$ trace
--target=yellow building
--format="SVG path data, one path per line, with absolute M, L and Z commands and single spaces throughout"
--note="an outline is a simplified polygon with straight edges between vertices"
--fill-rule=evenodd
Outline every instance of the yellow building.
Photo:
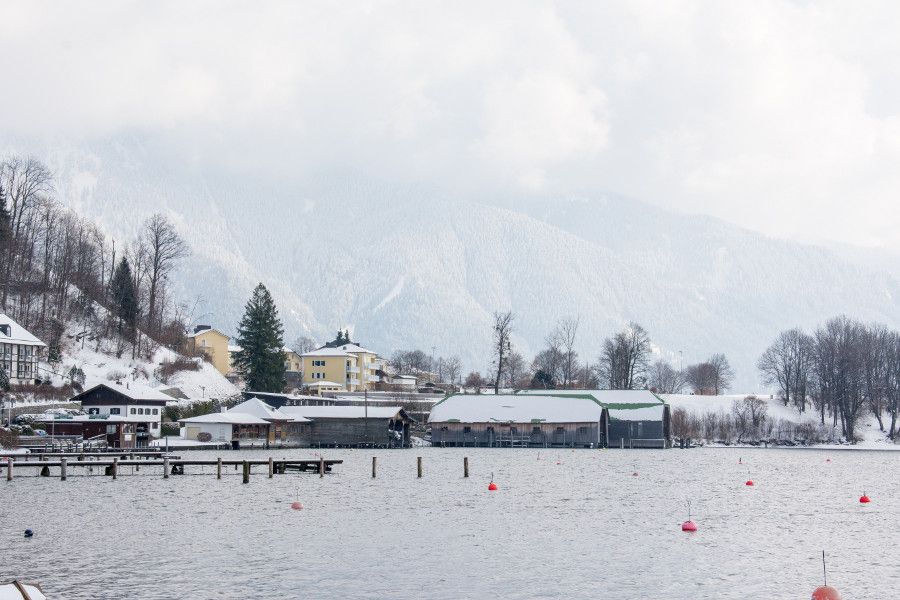
M 231 370 L 231 361 L 228 343 L 229 337 L 220 331 L 207 325 L 198 325 L 193 332 L 186 337 L 186 353 L 202 353 L 219 372 L 226 376 Z
M 343 391 L 355 391 L 372 390 L 379 379 L 377 371 L 383 369 L 383 360 L 374 352 L 349 341 L 338 346 L 328 345 L 302 355 L 302 384 L 307 387 L 314 387 L 323 382 L 333 382 L 343 386 Z
M 285 371 L 289 373 L 300 373 L 302 370 L 302 358 L 300 354 L 288 347 L 284 347 L 283 351 L 285 358 Z

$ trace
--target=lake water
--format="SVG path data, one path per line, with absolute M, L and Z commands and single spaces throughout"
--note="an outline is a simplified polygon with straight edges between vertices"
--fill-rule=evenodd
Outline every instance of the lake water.
M 52 598 L 525 598 L 806 599 L 822 579 L 821 550 L 827 550 L 829 580 L 848 600 L 897 597 L 900 586 L 900 454 L 828 450 L 698 449 L 685 451 L 453 449 L 427 448 L 389 451 L 325 450 L 325 457 L 344 459 L 332 475 L 288 474 L 268 479 L 262 466 L 245 486 L 234 469 L 219 482 L 212 473 L 161 478 L 158 470 L 118 478 L 70 476 L 68 481 L 26 476 L 23 468 L 12 482 L 0 481 L 0 576 L 39 581 Z M 225 458 L 312 457 L 310 450 L 221 453 Z M 689 498 L 698 533 L 680 532 Z M 186 458 L 215 458 L 214 452 L 180 452 Z M 370 479 L 372 454 L 379 456 L 378 479 Z M 469 456 L 471 478 L 462 479 L 463 456 Z M 424 478 L 416 479 L 416 459 L 424 458 Z M 868 506 L 857 503 L 864 490 L 874 499 Z M 289 504 L 299 497 L 305 509 L 292 511 Z M 500 491 L 487 492 L 492 472 Z M 21 536 L 26 527 L 36 530 L 31 540 Z M 756 486 L 744 486 L 749 472 Z

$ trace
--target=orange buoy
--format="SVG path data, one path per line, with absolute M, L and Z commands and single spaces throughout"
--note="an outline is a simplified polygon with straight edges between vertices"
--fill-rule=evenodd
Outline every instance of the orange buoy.
M 871 501 L 870 497 L 868 496 L 864 493 L 859 499 L 860 504 L 861 503 L 870 503 Z
M 292 502 L 291 509 L 296 510 L 300 510 L 303 508 L 302 504 L 298 501 Z
M 745 486 L 753 486 L 755 485 L 753 481 L 749 479 L 745 482 Z
M 681 527 L 682 531 L 687 532 L 697 532 L 697 526 L 695 522 L 691 520 L 686 520 L 688 521 L 683 522 Z
M 489 483 L 488 488 L 489 491 L 496 491 L 499 489 L 498 488 L 497 484 L 492 481 L 492 482 Z
M 839 591 L 832 587 L 825 585 L 817 588 L 812 592 L 811 600 L 841 600 L 842 597 Z

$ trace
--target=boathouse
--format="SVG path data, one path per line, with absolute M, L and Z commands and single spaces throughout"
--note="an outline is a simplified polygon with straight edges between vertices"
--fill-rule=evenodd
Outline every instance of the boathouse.
M 227 411 L 231 413 L 244 413 L 260 418 L 270 424 L 267 441 L 271 443 L 290 441 L 295 444 L 302 445 L 309 445 L 309 419 L 288 414 L 255 397 L 238 404 Z
M 310 444 L 317 447 L 326 446 L 331 447 L 368 445 L 382 447 L 410 447 L 409 427 L 414 421 L 400 406 L 384 407 L 370 407 L 358 406 L 284 406 L 280 411 L 295 418 L 304 418 L 310 420 Z
M 249 444 L 265 444 L 269 438 L 271 424 L 264 419 L 245 413 L 227 411 L 225 412 L 213 413 L 182 419 L 178 421 L 184 428 L 184 438 L 192 441 L 230 443 L 234 449 L 239 449 L 241 442 Z
M 111 438 L 109 445 L 119 447 L 147 447 L 151 439 L 159 437 L 163 409 L 173 398 L 157 390 L 138 383 L 117 381 L 99 383 L 72 397 L 69 402 L 80 402 L 83 411 L 91 418 L 85 422 L 84 433 L 85 439 L 97 435 L 91 421 L 106 421 L 108 434 Z M 125 423 L 118 431 L 114 431 L 113 426 L 117 423 Z
M 563 396 L 589 396 L 608 410 L 608 426 L 606 435 L 609 447 L 646 448 L 671 448 L 671 417 L 669 405 L 661 398 L 648 390 L 557 390 L 553 391 L 531 390 L 518 391 L 517 396 L 540 396 L 544 395 Z
M 601 447 L 606 444 L 607 410 L 589 395 L 474 395 L 456 394 L 448 396 L 432 408 L 429 419 L 432 445 L 439 446 L 536 447 Z

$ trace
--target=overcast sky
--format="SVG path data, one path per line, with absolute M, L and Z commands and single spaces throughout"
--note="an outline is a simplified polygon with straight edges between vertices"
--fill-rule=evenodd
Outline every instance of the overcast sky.
M 599 190 L 629 196 L 680 210 L 707 213 L 765 233 L 822 242 L 841 242 L 900 249 L 900 2 L 677 1 L 553 3 L 535 2 L 272 2 L 74 3 L 3 0 L 0 22 L 0 134 L 90 138 L 128 133 L 164 139 L 202 165 L 248 169 L 268 178 L 345 169 L 390 180 L 425 182 L 469 193 Z

